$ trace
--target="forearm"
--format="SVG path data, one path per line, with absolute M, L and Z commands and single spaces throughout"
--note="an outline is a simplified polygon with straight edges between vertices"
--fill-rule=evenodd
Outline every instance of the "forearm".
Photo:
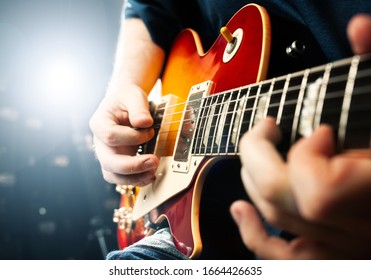
M 122 24 L 117 48 L 113 73 L 110 84 L 109 91 L 119 88 L 124 89 L 126 85 L 136 85 L 140 87 L 148 94 L 158 78 L 162 69 L 165 57 L 165 53 L 160 47 L 153 43 L 147 30 L 142 20 L 141 19 L 130 19 L 124 20 Z

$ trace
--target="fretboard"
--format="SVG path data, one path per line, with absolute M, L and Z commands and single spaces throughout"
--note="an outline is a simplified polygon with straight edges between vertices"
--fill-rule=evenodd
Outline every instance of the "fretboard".
M 238 146 L 241 136 L 268 115 L 274 117 L 282 132 L 283 138 L 279 148 L 282 152 L 286 152 L 293 143 L 303 136 L 308 136 L 321 124 L 325 123 L 331 125 L 334 130 L 337 144 L 339 150 L 369 148 L 371 139 L 371 55 L 364 56 L 358 56 L 295 73 L 205 97 L 197 101 L 197 108 L 193 108 L 195 100 L 189 102 L 186 107 L 194 111 L 191 118 L 186 120 L 195 124 L 193 138 L 186 141 L 191 141 L 191 153 L 195 155 L 221 155 L 238 154 Z

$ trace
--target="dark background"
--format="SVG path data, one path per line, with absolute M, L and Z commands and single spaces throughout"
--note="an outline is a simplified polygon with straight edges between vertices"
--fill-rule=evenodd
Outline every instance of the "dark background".
M 88 124 L 89 119 L 103 95 L 112 69 L 123 0 L 0 0 L 0 259 L 102 259 L 106 252 L 116 248 L 116 226 L 112 221 L 113 209 L 118 207 L 119 197 L 112 186 L 103 181 L 98 163 L 92 149 L 92 139 Z

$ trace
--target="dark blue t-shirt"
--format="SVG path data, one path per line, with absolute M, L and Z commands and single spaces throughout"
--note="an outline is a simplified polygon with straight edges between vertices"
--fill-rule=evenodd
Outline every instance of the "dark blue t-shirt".
M 181 0 L 128 0 L 125 10 L 125 17 L 139 17 L 143 19 L 151 35 L 153 41 L 166 51 L 170 49 L 172 43 L 176 35 L 184 28 L 192 28 L 198 32 L 206 49 L 210 46 L 218 36 L 220 28 L 228 22 L 235 12 L 243 6 L 250 3 L 255 3 L 264 7 L 270 12 L 295 21 L 305 25 L 312 33 L 327 57 L 330 61 L 345 57 L 350 56 L 351 52 L 346 34 L 346 26 L 352 16 L 358 13 L 366 13 L 371 14 L 371 0 L 316 0 L 312 1 L 302 0 L 257 0 L 253 1 L 239 0 L 189 0 L 185 1 Z

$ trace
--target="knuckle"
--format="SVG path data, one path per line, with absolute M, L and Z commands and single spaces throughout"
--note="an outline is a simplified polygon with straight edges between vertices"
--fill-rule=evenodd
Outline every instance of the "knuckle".
M 109 146 L 113 146 L 116 145 L 117 141 L 117 138 L 115 133 L 112 129 L 108 129 L 105 133 L 103 137 L 103 141 L 109 145 Z
M 107 182 L 111 184 L 112 184 L 116 183 L 112 175 L 112 173 L 104 171 L 102 171 L 103 179 Z
M 307 195 L 305 203 L 301 203 L 300 207 L 299 205 L 299 210 L 304 218 L 305 219 L 309 221 L 313 221 L 314 222 L 323 220 L 327 215 L 328 210 L 331 204 L 330 200 L 325 194 L 318 191 L 313 191 L 313 192 Z
M 281 221 L 281 217 L 279 211 L 274 210 L 276 209 L 271 209 L 271 207 L 264 207 L 261 211 L 266 221 L 270 222 L 268 223 L 274 226 L 279 226 Z
M 301 146 L 302 146 L 301 144 L 303 140 L 301 138 L 297 143 L 292 146 L 288 152 L 287 157 L 287 158 L 289 162 L 296 158 L 296 157 L 302 153 L 301 150 Z
M 261 179 L 261 181 L 259 184 L 259 189 L 260 187 L 262 197 L 266 200 L 270 202 L 274 202 L 275 201 L 279 198 L 283 184 L 281 178 L 280 180 L 280 176 L 276 176 L 272 174 Z

